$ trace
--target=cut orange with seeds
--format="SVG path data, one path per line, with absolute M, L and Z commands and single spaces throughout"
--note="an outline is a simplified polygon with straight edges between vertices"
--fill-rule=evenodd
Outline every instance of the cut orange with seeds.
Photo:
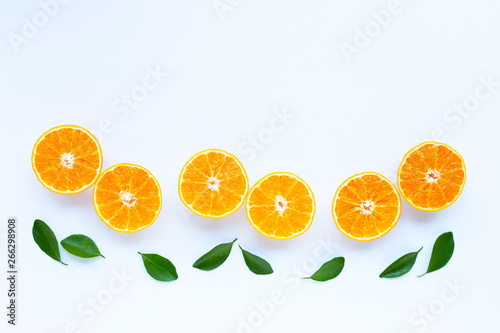
M 156 179 L 148 170 L 141 166 L 125 163 L 121 163 L 114 166 L 104 171 L 99 177 L 94 187 L 93 196 L 93 203 L 98 216 L 104 222 L 112 229 L 120 232 L 129 233 L 136 232 L 144 229 L 154 223 L 160 212 L 162 204 L 162 199 L 160 187 Z
M 398 186 L 404 199 L 415 208 L 426 211 L 436 211 L 441 210 L 449 206 L 458 199 L 463 189 L 466 178 L 466 173 L 465 164 L 459 153 L 447 145 L 435 142 L 425 142 L 410 150 L 404 157 L 400 165 L 398 172 Z
M 401 199 L 395 186 L 390 180 L 379 174 L 374 172 L 365 172 L 353 176 L 349 178 L 341 184 L 336 193 L 333 202 L 332 210 L 335 223 L 339 230 L 345 235 L 353 240 L 364 241 L 374 240 L 383 236 L 393 229 L 399 219 L 401 212 Z
M 225 151 L 217 149 L 209 149 L 196 154 L 187 161 L 180 174 L 178 187 L 179 195 L 183 203 L 194 213 L 201 216 L 211 218 L 223 218 L 233 213 L 240 208 L 244 201 L 249 187 L 247 173 L 238 159 L 233 155 Z
M 276 172 L 268 175 L 259 180 L 251 189 L 248 196 L 246 206 L 246 211 L 247 217 L 252 226 L 260 233 L 265 236 L 275 239 L 289 239 L 303 234 L 311 225 L 315 212 L 315 201 L 313 193 L 307 183 L 297 176 L 291 173 L 285 172 Z
M 96 138 L 87 130 L 81 127 L 73 125 L 63 125 L 51 129 L 44 133 L 36 142 L 32 154 L 32 166 L 36 176 L 43 186 L 54 192 L 61 194 L 74 194 L 82 192 L 91 186 L 96 180 L 102 168 L 102 154 L 100 146 Z

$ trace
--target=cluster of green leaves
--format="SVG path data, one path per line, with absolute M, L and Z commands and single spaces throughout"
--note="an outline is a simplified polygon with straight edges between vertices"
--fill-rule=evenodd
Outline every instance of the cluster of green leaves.
M 219 244 L 196 260 L 192 267 L 206 271 L 212 270 L 222 265 L 226 260 L 231 252 L 233 244 L 236 242 L 237 238 L 231 242 Z M 273 270 L 271 266 L 267 261 L 260 257 L 245 250 L 239 245 L 245 262 L 247 266 L 254 274 L 261 275 L 273 274 Z
M 448 263 L 452 256 L 454 251 L 454 241 L 452 232 L 446 232 L 439 236 L 435 241 L 428 267 L 426 272 L 418 276 L 419 277 L 438 270 L 444 267 Z M 423 247 L 421 247 L 418 251 L 405 254 L 390 265 L 380 274 L 379 278 L 395 278 L 404 275 L 410 271 L 415 263 L 418 255 Z
M 67 265 L 66 263 L 62 262 L 59 248 L 59 244 L 53 231 L 44 221 L 37 219 L 34 223 L 32 230 L 33 238 L 43 252 L 45 252 L 48 256 L 61 263 Z M 62 247 L 68 252 L 76 256 L 83 258 L 92 258 L 100 256 L 104 258 L 94 241 L 90 238 L 84 235 L 79 234 L 75 234 L 69 236 L 61 241 Z
M 157 254 L 145 254 L 138 252 L 142 257 L 146 270 L 150 276 L 159 281 L 173 281 L 179 278 L 175 267 L 170 260 Z M 196 260 L 192 267 L 206 271 L 210 271 L 215 269 L 223 264 L 231 253 L 232 247 L 237 239 L 236 239 L 231 242 L 219 244 Z M 247 267 L 255 274 L 262 275 L 272 274 L 273 270 L 270 264 L 264 259 L 245 250 L 239 246 L 242 252 Z
M 146 271 L 150 276 L 159 281 L 173 281 L 178 279 L 176 268 L 170 260 L 158 254 L 137 252 L 141 255 Z M 434 244 L 427 271 L 419 276 L 419 277 L 438 270 L 445 266 L 452 257 L 454 250 L 454 241 L 452 232 L 446 232 L 439 236 Z M 55 260 L 67 266 L 61 259 L 57 238 L 49 226 L 41 220 L 37 219 L 34 223 L 32 231 L 34 239 L 42 251 Z M 85 235 L 75 234 L 63 239 L 60 243 L 67 252 L 82 258 L 104 257 L 93 240 Z M 230 255 L 233 245 L 237 241 L 237 237 L 231 242 L 219 244 L 196 260 L 192 267 L 206 271 L 211 271 L 222 265 Z M 395 278 L 404 275 L 410 271 L 414 265 L 422 247 L 418 251 L 407 253 L 388 266 L 378 277 L 383 278 Z M 302 278 L 323 282 L 336 278 L 343 270 L 346 260 L 342 257 L 336 257 L 325 263 L 313 274 L 309 277 Z M 244 249 L 239 245 L 245 263 L 251 272 L 258 275 L 266 275 L 274 273 L 271 265 L 264 259 Z
M 203 270 L 208 271 L 215 269 L 224 263 L 230 254 L 233 245 L 237 238 L 231 242 L 219 244 L 198 259 L 193 265 L 193 267 Z M 310 279 L 318 281 L 326 281 L 334 278 L 339 275 L 343 268 L 345 260 L 342 256 L 331 260 L 320 267 L 320 269 L 311 276 L 303 279 Z M 273 273 L 273 270 L 271 266 L 267 261 L 260 257 L 245 250 L 239 245 L 245 262 L 247 266 L 254 274 L 265 275 Z

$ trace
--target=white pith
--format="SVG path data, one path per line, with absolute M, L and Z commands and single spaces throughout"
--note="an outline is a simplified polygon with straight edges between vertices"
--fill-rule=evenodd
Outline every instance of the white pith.
M 220 180 L 219 180 L 214 176 L 213 176 L 209 178 L 207 184 L 208 182 L 208 188 L 212 190 L 213 191 L 217 191 L 218 193 L 219 187 Z
M 366 200 L 368 201 L 363 201 L 360 206 L 359 210 L 364 214 L 371 214 L 374 209 L 375 205 L 374 204 L 371 200 Z
M 287 205 L 288 203 L 284 198 L 283 196 L 277 194 L 275 203 L 276 211 L 280 214 L 278 215 L 283 216 L 284 211 L 287 209 Z
M 436 170 L 429 169 L 426 174 L 426 178 L 427 182 L 432 183 L 433 183 L 437 182 L 440 177 L 440 173 Z
M 61 155 L 61 164 L 65 167 L 72 169 L 75 161 L 73 154 L 69 153 L 65 153 Z
M 131 207 L 135 205 L 136 201 L 136 199 L 134 195 L 127 190 L 123 191 L 123 190 L 118 193 L 123 204 L 129 207 Z

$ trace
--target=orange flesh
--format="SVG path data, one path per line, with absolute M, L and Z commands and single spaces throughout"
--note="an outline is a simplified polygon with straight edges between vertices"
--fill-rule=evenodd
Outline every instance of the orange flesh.
M 255 228 L 262 234 L 271 238 L 284 239 L 290 238 L 302 234 L 310 225 L 314 216 L 315 206 L 315 202 L 312 193 L 306 184 L 297 177 L 291 174 L 284 173 L 268 175 L 256 184 L 250 192 L 247 202 L 247 214 L 250 221 Z
M 199 215 L 216 218 L 223 217 L 228 215 L 238 209 L 242 204 L 248 189 L 248 180 L 245 172 L 235 157 L 224 152 L 216 150 L 212 150 L 196 154 L 185 166 L 181 174 L 179 190 L 182 201 L 193 211 Z
M 374 173 L 365 173 L 353 177 L 347 180 L 338 190 L 334 200 L 334 216 L 336 224 L 340 231 L 352 239 L 361 240 L 369 240 L 378 238 L 384 235 L 390 231 L 398 221 L 401 210 L 401 200 L 394 186 L 390 181 Z
M 120 164 L 103 172 L 96 184 L 94 191 L 94 204 L 97 212 L 101 219 L 115 230 L 125 232 L 133 232 L 141 230 L 152 224 L 157 217 L 161 208 L 161 190 L 155 178 L 145 169 L 141 167 L 127 164 Z
M 37 176 L 43 185 L 56 192 L 63 193 L 77 193 L 89 187 L 96 179 L 101 169 L 102 158 L 100 148 L 96 140 L 86 131 L 77 127 L 63 126 L 51 130 L 41 137 L 35 146 L 33 154 L 33 167 Z
M 445 145 L 434 143 L 425 143 L 416 149 L 410 152 L 402 163 L 398 175 L 398 183 L 403 196 L 414 207 L 424 210 L 438 210 L 447 207 L 457 199 L 461 192 L 465 181 L 465 166 L 460 155 Z

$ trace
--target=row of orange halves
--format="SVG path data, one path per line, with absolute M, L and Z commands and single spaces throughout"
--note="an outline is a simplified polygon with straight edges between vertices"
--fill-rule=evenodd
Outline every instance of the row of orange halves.
M 151 225 L 158 217 L 162 204 L 161 190 L 158 182 L 148 170 L 141 166 L 124 163 L 115 165 L 102 172 L 102 151 L 96 138 L 87 129 L 72 125 L 63 125 L 48 130 L 37 141 L 32 152 L 32 167 L 39 181 L 51 191 L 62 194 L 74 194 L 82 192 L 94 184 L 93 201 L 98 217 L 114 230 L 127 233 L 139 231 Z M 264 236 L 276 239 L 288 239 L 303 234 L 312 223 L 316 207 L 314 195 L 307 183 L 295 174 L 284 172 L 271 173 L 258 181 L 250 188 L 247 174 L 242 164 L 234 155 L 220 149 L 210 149 L 198 153 L 187 161 L 180 174 L 178 188 L 180 199 L 195 214 L 209 218 L 223 218 L 237 211 L 244 203 L 248 220 L 255 229 Z M 395 226 L 401 214 L 401 197 L 418 210 L 435 211 L 448 207 L 459 197 L 465 184 L 466 172 L 463 159 L 455 150 L 445 144 L 434 142 L 425 142 L 410 150 L 404 157 L 399 167 L 397 188 L 389 179 L 375 172 L 368 172 L 355 175 L 349 178 L 340 185 L 333 199 L 332 212 L 336 226 L 345 235 L 353 240 L 368 241 L 384 236 Z

